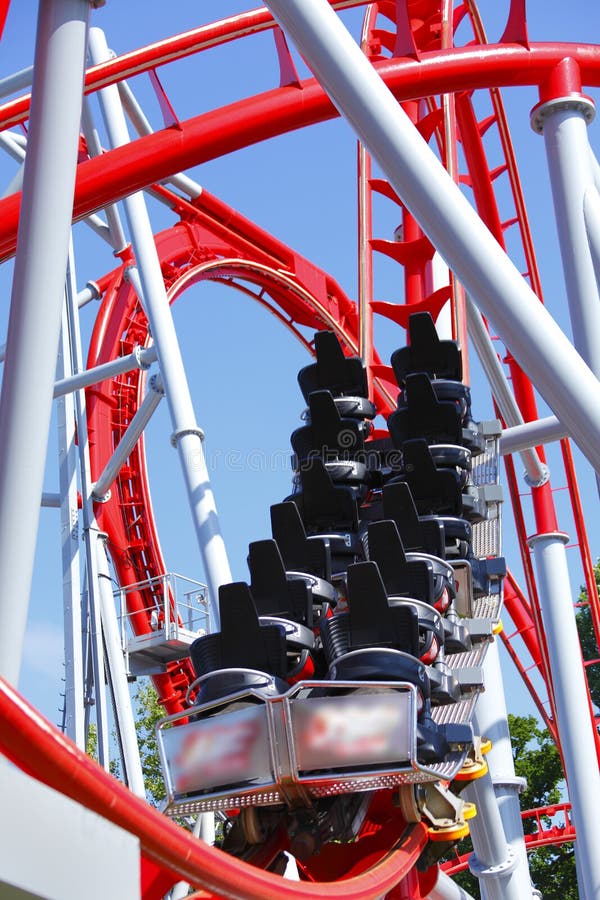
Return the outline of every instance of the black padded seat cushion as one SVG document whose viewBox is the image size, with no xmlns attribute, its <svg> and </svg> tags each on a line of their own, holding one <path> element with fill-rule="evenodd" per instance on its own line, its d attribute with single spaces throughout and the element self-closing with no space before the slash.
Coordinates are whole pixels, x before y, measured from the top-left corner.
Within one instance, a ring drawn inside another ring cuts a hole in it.
<svg viewBox="0 0 600 900">
<path fill-rule="evenodd" d="M 219 669 L 246 668 L 268 673 L 285 680 L 287 669 L 287 659 L 285 629 L 279 625 L 261 625 L 249 586 L 242 581 L 221 586 L 219 590 L 219 603 L 221 623 L 220 631 L 198 638 L 190 647 L 191 660 L 198 677 Z"/>
</svg>

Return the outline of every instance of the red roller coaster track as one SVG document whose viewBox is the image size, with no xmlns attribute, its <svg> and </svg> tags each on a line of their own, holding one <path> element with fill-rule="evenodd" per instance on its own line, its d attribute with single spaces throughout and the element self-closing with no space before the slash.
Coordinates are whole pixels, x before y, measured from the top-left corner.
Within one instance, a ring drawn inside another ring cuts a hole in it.
<svg viewBox="0 0 600 900">
<path fill-rule="evenodd" d="M 73 217 L 76 222 L 139 189 L 151 190 L 170 206 L 176 222 L 154 237 L 170 302 L 198 281 L 220 280 L 267 309 L 312 353 L 308 330 L 333 329 L 348 354 L 365 353 L 377 412 L 387 415 L 395 406 L 394 378 L 372 346 L 364 346 L 357 306 L 331 275 L 207 191 L 189 201 L 160 182 L 182 170 L 338 115 L 317 80 L 285 81 L 294 64 L 279 43 L 281 86 L 182 121 L 95 157 L 88 156 L 83 142 L 77 172 Z M 518 171 L 500 91 L 502 87 L 528 85 L 541 88 L 564 58 L 575 60 L 584 86 L 600 87 L 600 47 L 591 44 L 535 43 L 527 35 L 524 4 L 513 0 L 502 41 L 488 45 L 476 4 L 470 0 L 455 8 L 444 0 L 383 0 L 368 7 L 362 47 L 381 77 L 455 179 L 470 195 L 479 215 L 503 248 L 509 232 L 529 284 L 542 302 L 541 284 Z M 436 874 L 417 876 L 413 867 L 428 838 L 423 825 L 411 826 L 385 808 L 371 812 L 360 841 L 342 853 L 335 845 L 305 864 L 304 875 L 318 883 L 289 883 L 262 870 L 286 843 L 281 839 L 255 855 L 253 868 L 202 845 L 119 786 L 49 726 L 3 682 L 0 686 L 1 751 L 25 770 L 140 837 L 144 863 L 144 898 L 160 897 L 179 878 L 187 878 L 206 897 L 426 897 Z M 426 268 L 436 251 L 385 179 L 372 176 L 366 163 L 365 258 L 370 273 L 376 253 L 389 257 L 403 269 L 404 304 L 374 300 L 371 285 L 365 285 L 371 340 L 374 314 L 405 327 L 410 310 L 428 310 L 436 319 L 443 305 L 452 300 L 454 335 L 466 341 L 464 298 L 456 282 L 439 291 L 427 284 Z M 144 446 L 140 440 L 120 472 L 109 500 L 96 506 L 97 524 L 106 534 L 115 572 L 121 587 L 147 582 L 150 587 L 127 591 L 128 612 L 136 635 L 151 632 L 150 610 L 155 605 L 151 580 L 167 571 L 153 514 Z M 558 740 L 551 676 L 535 578 L 527 542 L 524 506 L 511 457 L 506 460 L 507 478 L 526 586 L 509 572 L 504 601 L 515 631 L 501 636 L 549 729 Z M 259 9 L 206 25 L 92 67 L 86 75 L 86 93 L 275 27 L 269 11 Z M 88 351 L 87 368 L 111 361 L 149 343 L 148 322 L 126 273 L 133 257 L 128 247 L 115 269 L 97 280 L 102 298 Z M 145 391 L 144 373 L 136 369 L 86 389 L 93 481 L 100 475 L 139 407 Z M 569 440 L 561 442 L 567 484 L 596 637 L 600 635 L 600 606 Z M 153 679 L 167 713 L 185 709 L 184 698 L 194 676 L 189 660 L 181 660 Z M 20 194 L 0 200 L 0 260 L 15 254 Z M 531 489 L 531 508 L 538 532 L 558 531 L 552 486 L 548 483 Z M 535 390 L 507 349 L 504 353 L 516 398 L 526 420 L 538 419 Z M 400 241 L 379 237 L 373 194 L 391 204 L 404 225 Z M 527 839 L 530 846 L 575 839 L 568 815 L 565 828 L 545 826 L 540 816 L 558 812 L 537 810 L 538 832 Z M 28 95 L 0 105 L 0 129 L 26 123 L 29 115 Z M 529 659 L 541 677 L 548 695 L 543 697 L 529 673 Z M 339 11 L 365 5 L 357 0 L 330 3 Z M 488 160 L 487 143 L 499 148 L 492 163 Z M 467 864 L 464 860 L 447 868 L 451 874 Z M 9 8 L 0 5 L 0 29 Z"/>
</svg>

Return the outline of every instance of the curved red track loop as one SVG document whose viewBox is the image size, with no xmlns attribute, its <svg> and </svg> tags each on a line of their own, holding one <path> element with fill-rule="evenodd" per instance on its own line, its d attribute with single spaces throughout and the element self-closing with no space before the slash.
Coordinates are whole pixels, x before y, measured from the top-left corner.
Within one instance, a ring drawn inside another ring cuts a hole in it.
<svg viewBox="0 0 600 900">
<path fill-rule="evenodd" d="M 312 78 L 298 86 L 279 88 L 181 122 L 176 129 L 165 129 L 83 162 L 79 165 L 74 202 L 74 220 L 78 221 L 109 203 L 116 201 L 136 190 L 143 189 L 182 170 L 244 147 L 308 125 L 333 118 L 338 114 L 320 87 Z M 528 50 L 514 45 L 494 45 L 464 48 L 445 53 L 425 52 L 417 63 L 411 60 L 384 60 L 374 65 L 381 77 L 400 100 L 433 95 L 441 89 L 449 92 L 522 84 L 539 85 L 565 56 L 571 57 L 578 63 L 584 84 L 600 86 L 600 48 L 592 45 L 557 44 L 531 44 Z M 20 193 L 0 201 L 0 262 L 14 255 L 20 204 Z"/>
<path fill-rule="evenodd" d="M 410 826 L 404 835 L 382 860 L 360 875 L 333 883 L 304 883 L 285 880 L 235 859 L 199 841 L 132 793 L 104 770 L 35 710 L 4 680 L 0 678 L 0 751 L 29 774 L 138 837 L 143 857 L 173 875 L 173 881 L 182 878 L 221 897 L 248 900 L 314 900 L 318 898 L 346 898 L 350 896 L 357 900 L 373 900 L 388 893 L 414 865 L 427 839 L 425 825 Z"/>
<path fill-rule="evenodd" d="M 576 838 L 575 830 L 571 820 L 571 808 L 569 803 L 537 808 L 537 809 L 522 812 L 522 821 L 535 820 L 537 831 L 525 835 L 525 840 L 527 851 L 531 851 L 544 846 L 573 842 Z M 468 867 L 470 854 L 463 854 L 442 864 L 441 868 L 447 875 L 451 876 L 467 869 Z M 557 825 L 549 824 L 547 820 L 556 816 L 560 815 L 563 823 Z"/>
<path fill-rule="evenodd" d="M 358 324 L 355 307 L 330 278 L 237 215 L 232 229 L 218 214 L 219 202 L 205 194 L 192 203 L 174 200 L 174 207 L 187 220 L 157 238 L 164 275 L 173 297 L 184 288 L 191 267 L 198 278 L 226 273 L 236 288 L 252 293 L 246 284 L 261 286 L 257 298 L 299 336 L 298 326 L 334 325 L 350 352 L 358 346 Z M 311 79 L 294 88 L 279 88 L 181 123 L 179 130 L 166 129 L 80 165 L 75 202 L 75 218 L 80 218 L 108 203 L 187 167 L 290 130 L 334 117 L 336 113 L 320 87 Z M 408 30 L 419 59 L 382 59 L 373 63 L 399 99 L 432 98 L 443 90 L 449 93 L 520 83 L 539 84 L 560 59 L 569 54 L 579 62 L 585 83 L 600 84 L 600 49 L 569 45 L 497 46 L 441 50 L 427 16 L 415 30 Z M 120 474 L 113 501 L 97 508 L 101 527 L 108 532 L 119 577 L 125 586 L 163 572 L 164 566 L 152 517 L 142 444 L 138 445 Z M 181 36 L 95 69 L 88 75 L 88 91 L 164 62 L 237 37 L 241 26 L 272 27 L 269 15 L 263 10 L 207 27 L 201 36 Z M 146 341 L 146 323 L 132 290 L 124 279 L 124 266 L 109 278 L 90 353 L 89 366 L 126 353 Z M 135 371 L 88 392 L 94 476 L 99 473 L 138 405 L 144 378 Z M 100 796 L 92 792 L 96 768 L 73 752 L 68 743 L 59 750 L 46 726 L 0 689 L 0 716 L 49 739 L 53 754 L 75 762 L 70 771 L 61 773 L 59 787 L 64 790 L 71 779 L 86 785 L 72 788 L 79 798 L 107 813 L 107 781 L 98 780 Z M 150 822 L 158 862 L 197 883 L 198 870 L 181 859 L 197 860 L 183 838 L 170 846 L 174 853 L 167 858 L 164 845 L 173 838 L 172 826 L 160 818 Z M 190 674 L 186 663 L 173 666 L 158 684 L 164 703 L 171 712 L 179 708 Z M 19 196 L 0 201 L 0 257 L 5 258 L 14 252 Z M 239 896 L 225 872 L 245 872 L 247 868 L 203 847 L 201 856 L 212 874 L 217 857 L 221 867 L 210 887 L 227 896 Z M 30 768 L 37 766 L 38 777 L 50 778 L 48 760 L 12 734 L 1 738 L 6 751 Z M 338 886 L 319 886 L 319 896 L 373 896 L 374 881 L 389 864 L 383 861 L 373 877 L 345 882 L 342 892 L 332 893 Z M 0 126 L 7 127 L 27 118 L 27 99 L 0 106 Z M 493 205 L 489 205 L 490 170 L 478 185 L 481 206 L 487 208 L 487 219 L 501 236 L 503 225 Z M 135 629 L 147 629 L 147 596 L 129 595 Z M 481 152 L 475 134 L 483 124 L 473 120 L 465 101 L 462 116 L 463 130 L 473 130 L 469 159 Z M 413 863 L 424 841 L 423 829 L 416 828 L 411 838 L 410 852 L 401 857 L 403 867 Z M 128 791 L 118 789 L 119 815 L 129 822 L 135 805 Z M 282 896 L 284 887 L 279 879 L 267 882 L 271 891 L 276 880 L 278 893 L 251 893 L 244 877 L 243 896 Z M 374 372 L 381 386 L 380 409 L 389 404 L 381 371 Z M 383 3 L 393 22 L 402 4 Z M 300 897 L 305 887 L 285 884 L 285 893 Z M 377 894 L 385 893 L 393 883 L 380 881 Z M 436 4 L 420 3 L 435 16 Z M 361 4 L 335 3 L 336 9 Z"/>
</svg>

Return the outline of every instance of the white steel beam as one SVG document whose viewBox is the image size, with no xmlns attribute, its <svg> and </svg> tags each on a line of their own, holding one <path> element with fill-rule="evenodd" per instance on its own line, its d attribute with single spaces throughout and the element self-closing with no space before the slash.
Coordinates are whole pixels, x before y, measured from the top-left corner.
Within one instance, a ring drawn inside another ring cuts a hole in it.
<svg viewBox="0 0 600 900">
<path fill-rule="evenodd" d="M 594 104 L 587 98 L 575 95 L 570 97 L 555 97 L 535 107 L 531 115 L 532 126 L 536 132 L 543 134 L 547 158 L 572 328 L 575 346 L 595 374 L 600 378 L 600 301 L 597 281 L 590 249 L 584 214 L 584 200 L 587 190 L 595 186 L 586 126 L 594 116 Z"/>
<path fill-rule="evenodd" d="M 575 848 L 582 897 L 594 899 L 600 897 L 600 855 L 597 848 L 596 826 L 600 793 L 600 777 L 594 732 L 591 721 L 586 680 L 581 659 L 581 650 L 575 618 L 565 551 L 568 535 L 560 533 L 537 534 L 528 541 L 534 552 L 538 580 L 542 617 L 552 671 L 557 722 L 573 819 L 577 836 Z"/>
<path fill-rule="evenodd" d="M 64 720 L 65 732 L 81 749 L 85 749 L 84 683 L 83 664 L 81 598 L 81 576 L 79 560 L 79 519 L 77 489 L 77 450 L 75 405 L 73 395 L 60 398 L 57 404 L 58 453 L 60 493 L 59 497 L 61 538 L 64 638 L 65 686 L 65 711 Z M 66 295 L 62 318 L 61 341 L 57 371 L 64 376 L 72 372 L 69 320 L 67 305 L 69 299 Z"/>
<path fill-rule="evenodd" d="M 29 136 L 8 331 L 7 354 L 0 403 L 0 570 L 10 589 L 0 600 L 0 674 L 15 684 L 19 675 L 30 594 L 48 437 L 70 233 L 81 110 L 89 0 L 47 0 L 39 5 Z"/>
<path fill-rule="evenodd" d="M 564 426 L 556 417 L 551 416 L 511 427 L 503 430 L 499 444 L 500 454 L 505 455 L 559 440 L 568 435 Z"/>
<path fill-rule="evenodd" d="M 498 871 L 498 878 L 494 879 L 493 872 L 485 874 L 481 871 L 490 855 L 485 843 L 494 839 L 494 834 L 481 823 L 481 840 L 478 847 L 483 859 L 474 862 L 475 875 L 479 871 L 482 896 L 487 899 L 487 890 L 491 891 L 490 897 L 514 896 L 528 900 L 532 897 L 532 891 L 520 812 L 519 795 L 526 781 L 516 777 L 507 718 L 507 710 L 498 647 L 498 638 L 489 647 L 484 660 L 484 681 L 485 689 L 477 701 L 474 724 L 477 733 L 491 741 L 492 747 L 486 759 L 504 832 L 503 836 L 511 852 L 505 858 L 505 866 Z M 471 831 L 477 831 L 479 824 L 471 823 Z M 498 853 L 498 844 L 490 852 Z M 486 808 L 491 800 L 487 795 Z M 507 894 L 501 894 L 506 886 Z M 499 837 L 496 832 L 495 841 Z"/>
<path fill-rule="evenodd" d="M 66 378 L 57 380 L 54 387 L 54 397 L 60 397 L 86 387 L 138 368 L 144 370 L 148 369 L 151 364 L 156 361 L 157 355 L 155 347 L 144 348 L 136 347 L 132 353 Z"/>
<path fill-rule="evenodd" d="M 597 282 L 600 285 L 600 194 L 595 185 L 586 190 L 584 197 L 584 204 L 583 209 L 588 240 Z"/>
<path fill-rule="evenodd" d="M 126 782 L 131 791 L 140 797 L 145 798 L 145 788 L 136 730 L 133 708 L 130 696 L 120 629 L 116 613 L 115 601 L 106 548 L 106 535 L 97 534 L 96 539 L 97 563 L 101 609 L 101 617 L 107 661 L 107 674 L 114 701 L 115 724 L 118 731 L 118 742 L 122 751 L 124 771 Z"/>
<path fill-rule="evenodd" d="M 144 400 L 138 409 L 103 471 L 93 486 L 92 496 L 97 501 L 106 500 L 108 492 L 119 472 L 137 443 L 164 395 L 162 382 L 159 376 L 152 376 L 149 381 L 149 390 Z"/>
<path fill-rule="evenodd" d="M 159 366 L 169 407 L 173 429 L 172 441 L 178 452 L 209 590 L 213 628 L 219 628 L 218 599 L 218 587 L 232 579 L 203 450 L 203 434 L 197 423 L 185 370 L 143 194 L 139 192 L 126 198 L 123 203 L 139 275 L 145 308 L 158 354 Z M 130 141 L 123 109 L 116 86 L 112 85 L 100 90 L 98 95 L 111 147 L 122 146 Z M 105 61 L 110 56 L 104 34 L 100 29 L 94 28 L 90 30 L 89 52 L 94 63 Z"/>
<path fill-rule="evenodd" d="M 391 94 L 326 0 L 269 0 L 267 6 L 295 43 L 331 99 L 379 163 L 395 190 L 495 329 L 558 418 L 562 420 L 592 465 L 600 471 L 600 384 L 473 209 Z"/>
<path fill-rule="evenodd" d="M 99 762 L 108 770 L 110 762 L 109 731 L 105 685 L 104 651 L 102 635 L 101 606 L 96 548 L 95 543 L 98 530 L 95 519 L 91 496 L 91 476 L 85 393 L 81 389 L 73 394 L 78 439 L 77 444 L 82 499 L 81 518 L 83 525 L 83 538 L 85 549 L 86 575 L 86 611 L 85 618 L 86 644 L 90 657 L 84 661 L 84 670 L 87 662 L 91 671 L 93 685 L 87 678 L 88 670 L 84 675 L 84 711 L 87 740 L 90 708 L 89 704 L 94 703 L 97 732 L 97 749 Z M 67 270 L 66 295 L 72 372 L 79 373 L 83 367 L 83 359 L 76 289 L 75 267 L 71 248 Z M 93 698 L 89 689 L 93 686 Z"/>
<path fill-rule="evenodd" d="M 470 298 L 467 296 L 467 324 L 469 335 L 491 387 L 492 392 L 505 423 L 509 426 L 519 426 L 525 423 L 500 362 L 480 312 Z M 519 451 L 525 468 L 525 476 L 529 486 L 540 486 L 548 480 L 548 468 L 541 461 L 535 449 L 529 449 L 537 445 L 529 445 Z"/>
</svg>

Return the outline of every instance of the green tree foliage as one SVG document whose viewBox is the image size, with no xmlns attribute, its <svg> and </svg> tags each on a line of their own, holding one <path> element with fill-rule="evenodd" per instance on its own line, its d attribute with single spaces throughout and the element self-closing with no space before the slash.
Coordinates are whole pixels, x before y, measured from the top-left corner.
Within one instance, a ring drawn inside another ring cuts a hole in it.
<svg viewBox="0 0 600 900">
<path fill-rule="evenodd" d="M 576 616 L 577 626 L 581 643 L 584 660 L 591 661 L 599 659 L 600 653 L 597 646 L 588 599 L 587 591 L 582 587 L 579 597 L 580 609 Z M 600 710 L 600 662 L 586 667 L 586 671 L 592 700 L 595 706 Z M 594 571 L 597 584 L 600 588 L 600 559 L 596 565 Z"/>
<path fill-rule="evenodd" d="M 136 723 L 142 768 L 147 798 L 153 805 L 157 805 L 164 799 L 166 794 L 158 752 L 155 729 L 158 721 L 165 716 L 165 712 L 159 701 L 157 693 L 149 679 L 140 679 L 134 698 L 136 713 Z"/>
<path fill-rule="evenodd" d="M 560 802 L 564 796 L 563 774 L 559 755 L 548 731 L 540 728 L 533 716 L 517 717 L 508 715 L 516 774 L 527 778 L 528 786 L 521 796 L 521 808 L 525 810 Z M 548 846 L 532 851 L 529 856 L 530 870 L 534 885 L 541 891 L 545 900 L 578 900 L 573 844 L 564 844 L 557 846 Z M 582 587 L 579 597 L 579 608 L 576 619 L 584 660 L 593 661 L 600 658 L 586 589 Z M 593 703 L 600 710 L 600 662 L 586 667 L 588 682 Z M 461 886 L 476 898 L 480 897 L 477 881 L 466 871 L 455 877 Z M 524 820 L 524 833 L 531 833 L 537 829 L 534 819 Z M 459 853 L 471 852 L 472 847 L 468 839 L 459 846 Z M 600 559 L 595 566 L 596 582 L 600 588 Z"/>
<path fill-rule="evenodd" d="M 548 730 L 540 728 L 535 716 L 514 716 L 509 714 L 509 723 L 516 774 L 527 779 L 527 787 L 521 795 L 521 808 L 524 810 L 561 803 L 563 774 L 560 756 Z M 533 883 L 542 893 L 545 900 L 578 900 L 572 844 L 564 844 L 556 847 L 552 846 L 534 850 L 529 855 L 530 869 Z M 455 880 L 476 899 L 480 897 L 478 882 L 468 871 L 455 876 Z M 524 820 L 525 833 L 532 833 L 537 829 L 534 819 Z M 460 854 L 472 852 L 472 846 L 468 838 L 459 848 Z"/>
</svg>

